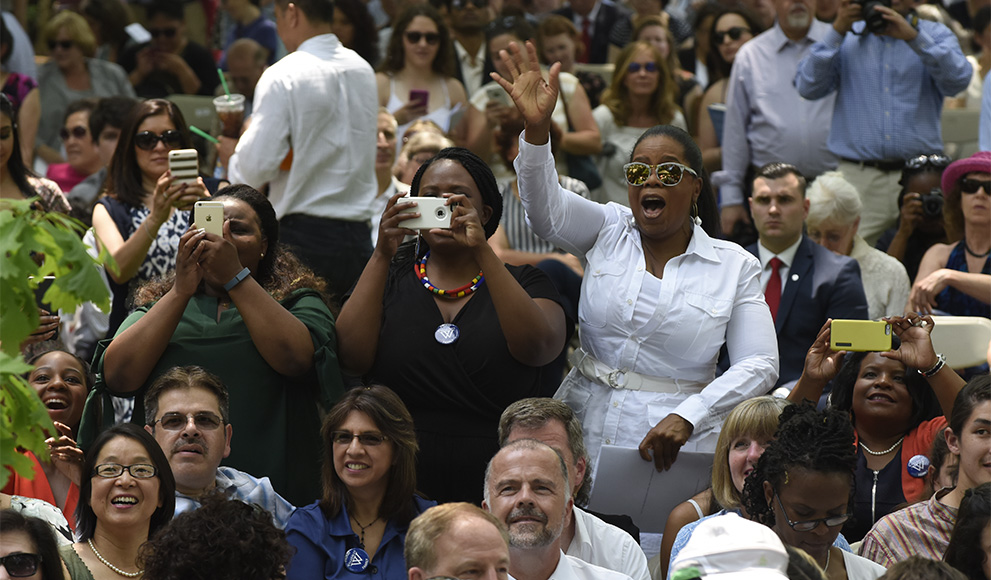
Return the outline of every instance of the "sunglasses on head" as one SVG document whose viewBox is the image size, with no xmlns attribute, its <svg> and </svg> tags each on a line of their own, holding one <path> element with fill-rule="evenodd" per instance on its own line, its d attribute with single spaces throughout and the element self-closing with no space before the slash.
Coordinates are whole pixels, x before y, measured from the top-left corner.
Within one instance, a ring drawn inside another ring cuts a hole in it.
<svg viewBox="0 0 991 580">
<path fill-rule="evenodd" d="M 487 7 L 489 4 L 489 0 L 451 0 L 451 4 L 452 8 L 457 9 L 462 9 L 466 8 L 469 4 L 473 4 L 477 8 L 481 9 Z"/>
<path fill-rule="evenodd" d="M 408 42 L 412 44 L 420 44 L 421 39 L 425 39 L 427 44 L 433 46 L 438 44 L 440 40 L 440 34 L 431 32 L 427 33 L 412 31 L 405 32 L 405 37 Z"/>
<path fill-rule="evenodd" d="M 0 566 L 4 567 L 10 577 L 26 577 L 34 575 L 37 571 L 42 559 L 41 555 L 28 553 L 14 553 L 0 558 Z"/>
<path fill-rule="evenodd" d="M 919 169 L 929 165 L 938 168 L 945 168 L 951 163 L 951 159 L 943 155 L 934 154 L 930 155 L 920 155 L 906 160 L 905 167 L 911 169 Z"/>
<path fill-rule="evenodd" d="M 63 41 L 50 40 L 48 43 L 48 47 L 50 51 L 56 49 L 56 47 L 65 50 L 69 50 L 74 46 L 74 42 L 71 40 L 61 40 Z"/>
<path fill-rule="evenodd" d="M 733 27 L 725 31 L 714 33 L 714 38 L 718 46 L 724 43 L 727 36 L 733 41 L 739 40 L 744 33 L 751 33 L 750 28 L 740 27 Z"/>
<path fill-rule="evenodd" d="M 76 126 L 71 129 L 61 128 L 59 135 L 62 141 L 67 141 L 71 137 L 78 139 L 84 139 L 88 134 L 88 128 L 81 126 Z"/>
<path fill-rule="evenodd" d="M 168 130 L 160 135 L 158 135 L 150 131 L 143 131 L 134 136 L 134 144 L 138 147 L 144 150 L 153 150 L 157 145 L 159 141 L 163 142 L 167 147 L 174 148 L 179 148 L 182 144 L 182 134 L 175 130 Z"/>
<path fill-rule="evenodd" d="M 149 28 L 148 30 L 152 37 L 156 38 L 159 37 L 173 38 L 177 33 L 177 28 L 171 27 L 166 28 Z"/>
<path fill-rule="evenodd" d="M 991 195 L 991 180 L 979 180 L 970 178 L 966 178 L 961 181 L 960 189 L 964 193 L 973 194 L 978 192 L 982 187 L 986 195 Z"/>
<path fill-rule="evenodd" d="M 640 162 L 627 163 L 623 167 L 627 183 L 634 186 L 642 186 L 648 181 L 652 170 L 656 171 L 657 176 L 662 185 L 668 187 L 672 187 L 678 185 L 686 172 L 698 179 L 698 174 L 692 169 L 679 163 L 671 162 L 663 163 L 653 166 Z"/>
<path fill-rule="evenodd" d="M 631 62 L 628 66 L 628 71 L 631 73 L 637 73 L 642 69 L 649 73 L 657 72 L 658 68 L 655 62 L 640 63 L 636 62 Z"/>
</svg>

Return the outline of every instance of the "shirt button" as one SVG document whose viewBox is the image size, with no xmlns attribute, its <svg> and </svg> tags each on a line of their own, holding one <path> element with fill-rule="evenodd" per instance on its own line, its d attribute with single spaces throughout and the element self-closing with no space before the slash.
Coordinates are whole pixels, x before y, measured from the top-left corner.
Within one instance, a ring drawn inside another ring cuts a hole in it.
<svg viewBox="0 0 991 580">
<path fill-rule="evenodd" d="M 627 299 L 627 301 L 626 301 L 628 305 L 632 305 L 632 303 L 633 303 L 631 299 Z"/>
<path fill-rule="evenodd" d="M 611 440 L 607 438 L 606 440 L 605 438 L 605 444 L 611 444 Z"/>
<path fill-rule="evenodd" d="M 643 271 L 643 267 L 641 266 L 637 268 L 637 270 L 638 272 Z"/>
<path fill-rule="evenodd" d="M 614 408 L 618 408 L 618 406 L 619 406 L 617 401 L 613 401 L 612 404 Z"/>
<path fill-rule="evenodd" d="M 369 570 L 370 574 L 377 574 L 378 570 L 376 566 L 373 565 L 369 567 Z"/>
</svg>

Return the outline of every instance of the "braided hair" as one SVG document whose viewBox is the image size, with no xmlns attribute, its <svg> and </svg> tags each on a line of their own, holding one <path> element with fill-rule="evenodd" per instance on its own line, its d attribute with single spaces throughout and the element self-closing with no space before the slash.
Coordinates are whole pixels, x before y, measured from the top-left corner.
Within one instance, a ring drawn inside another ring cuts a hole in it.
<svg viewBox="0 0 991 580">
<path fill-rule="evenodd" d="M 818 411 L 810 401 L 786 407 L 780 416 L 779 426 L 774 438 L 758 461 L 756 466 L 745 481 L 742 500 L 743 507 L 752 519 L 770 527 L 774 526 L 775 522 L 773 510 L 766 499 L 763 484 L 767 480 L 777 494 L 788 480 L 789 471 L 798 468 L 809 471 L 848 474 L 850 479 L 850 499 L 854 491 L 854 475 L 857 459 L 854 444 L 854 429 L 847 415 L 837 410 Z"/>
</svg>

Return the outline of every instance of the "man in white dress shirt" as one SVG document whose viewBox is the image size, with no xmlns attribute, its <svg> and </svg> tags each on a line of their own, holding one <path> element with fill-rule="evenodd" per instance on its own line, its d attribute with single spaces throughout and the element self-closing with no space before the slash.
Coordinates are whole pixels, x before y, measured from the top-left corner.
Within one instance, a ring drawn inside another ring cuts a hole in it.
<svg viewBox="0 0 991 580">
<path fill-rule="evenodd" d="M 303 262 L 328 281 L 331 293 L 341 296 L 354 284 L 371 254 L 369 222 L 377 189 L 374 172 L 376 149 L 375 125 L 378 110 L 374 73 L 370 65 L 355 52 L 344 47 L 332 32 L 333 0 L 275 0 L 276 28 L 289 54 L 264 71 L 255 88 L 252 118 L 229 160 L 228 175 L 231 183 L 245 183 L 259 189 L 268 182 L 269 196 L 281 224 L 281 239 Z M 221 140 L 221 158 L 230 151 L 234 139 Z"/>
<path fill-rule="evenodd" d="M 561 535 L 573 507 L 568 469 L 562 456 L 549 446 L 532 439 L 524 439 L 507 444 L 491 460 L 486 471 L 483 506 L 508 526 L 510 543 L 510 575 L 519 580 L 632 580 L 627 575 L 590 564 L 561 552 Z"/>
<path fill-rule="evenodd" d="M 581 424 L 569 406 L 563 402 L 550 398 L 526 398 L 507 406 L 500 419 L 499 434 L 500 446 L 522 439 L 534 439 L 549 446 L 560 454 L 568 467 L 572 498 L 576 504 L 562 531 L 561 544 L 564 552 L 586 562 L 628 575 L 636 580 L 650 580 L 646 556 L 632 536 L 625 531 L 579 508 L 577 504 L 587 505 L 591 481 L 588 456 L 584 443 Z"/>
</svg>

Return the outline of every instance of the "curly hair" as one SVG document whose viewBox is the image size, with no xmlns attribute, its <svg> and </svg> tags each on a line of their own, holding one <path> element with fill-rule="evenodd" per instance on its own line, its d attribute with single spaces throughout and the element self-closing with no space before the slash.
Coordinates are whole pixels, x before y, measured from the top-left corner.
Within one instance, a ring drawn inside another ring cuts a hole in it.
<svg viewBox="0 0 991 580">
<path fill-rule="evenodd" d="M 845 474 L 849 476 L 851 501 L 854 493 L 854 475 L 857 460 L 853 426 L 845 413 L 833 409 L 818 411 L 810 401 L 789 406 L 781 413 L 779 426 L 774 439 L 769 445 L 746 480 L 741 503 L 750 518 L 772 528 L 775 523 L 774 513 L 765 496 L 764 482 L 769 482 L 775 493 L 779 493 L 786 481 L 791 470 L 800 469 L 816 472 Z"/>
<path fill-rule="evenodd" d="M 286 539 L 285 533 L 274 525 L 271 514 L 258 506 L 227 498 L 222 491 L 216 490 L 201 498 L 201 507 L 179 515 L 140 549 L 138 564 L 144 568 L 144 580 L 239 580 L 243 578 L 264 579 L 284 578 L 284 571 L 295 551 Z"/>
<path fill-rule="evenodd" d="M 984 483 L 966 491 L 960 505 L 955 525 L 944 558 L 945 562 L 965 574 L 968 578 L 978 580 L 991 580 L 984 574 L 984 564 L 990 556 L 981 547 L 981 537 L 991 521 L 991 483 Z"/>
<path fill-rule="evenodd" d="M 397 18 L 382 62 L 379 68 L 379 72 L 396 73 L 405 68 L 405 54 L 404 43 L 406 30 L 416 16 L 423 16 L 432 20 L 437 27 L 439 36 L 438 51 L 432 64 L 432 70 L 436 73 L 445 77 L 452 77 L 455 71 L 454 50 L 449 29 L 440 13 L 432 6 L 428 4 L 409 5 Z"/>
<path fill-rule="evenodd" d="M 609 109 L 618 125 L 625 126 L 631 113 L 629 99 L 629 91 L 624 82 L 629 74 L 629 65 L 639 52 L 647 51 L 658 67 L 658 85 L 651 98 L 648 109 L 656 118 L 659 124 L 669 124 L 675 117 L 678 107 L 675 101 L 677 87 L 667 63 L 653 45 L 642 41 L 634 41 L 627 45 L 617 56 L 615 71 L 609 87 L 603 93 L 601 103 Z"/>
<path fill-rule="evenodd" d="M 839 371 L 833 382 L 833 387 L 829 397 L 830 407 L 849 413 L 854 424 L 856 419 L 853 409 L 853 391 L 864 361 L 869 353 L 865 352 L 847 353 Z M 942 413 L 941 408 L 934 392 L 926 380 L 916 369 L 905 367 L 905 384 L 912 401 L 912 410 L 909 420 L 909 430 L 913 429 L 923 421 L 936 417 Z"/>
</svg>

